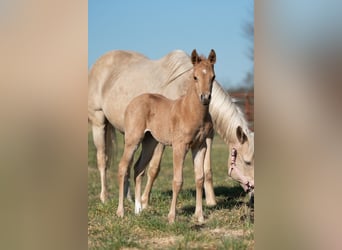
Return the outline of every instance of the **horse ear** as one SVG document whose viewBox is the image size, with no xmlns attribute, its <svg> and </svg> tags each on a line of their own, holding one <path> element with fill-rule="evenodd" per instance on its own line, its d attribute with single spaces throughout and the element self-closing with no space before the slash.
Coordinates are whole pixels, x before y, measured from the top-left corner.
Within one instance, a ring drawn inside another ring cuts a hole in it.
<svg viewBox="0 0 342 250">
<path fill-rule="evenodd" d="M 236 135 L 238 140 L 241 144 L 243 144 L 248 140 L 247 136 L 244 132 L 242 128 L 239 126 L 238 126 L 236 131 Z"/>
<path fill-rule="evenodd" d="M 192 52 L 191 56 L 191 60 L 193 65 L 197 64 L 199 61 L 199 57 L 195 48 Z"/>
<path fill-rule="evenodd" d="M 216 60 L 216 54 L 214 50 L 212 48 L 211 51 L 209 55 L 208 60 L 209 60 L 211 64 L 215 64 Z"/>
</svg>

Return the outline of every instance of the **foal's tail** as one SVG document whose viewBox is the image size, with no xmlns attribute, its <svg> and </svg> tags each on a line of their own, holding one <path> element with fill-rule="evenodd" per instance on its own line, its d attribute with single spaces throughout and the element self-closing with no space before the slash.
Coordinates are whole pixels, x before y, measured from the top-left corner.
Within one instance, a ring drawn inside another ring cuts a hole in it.
<svg viewBox="0 0 342 250">
<path fill-rule="evenodd" d="M 106 162 L 106 169 L 107 169 L 111 166 L 115 159 L 117 151 L 117 144 L 115 128 L 108 122 L 107 121 L 105 128 L 105 147 L 107 159 Z"/>
</svg>

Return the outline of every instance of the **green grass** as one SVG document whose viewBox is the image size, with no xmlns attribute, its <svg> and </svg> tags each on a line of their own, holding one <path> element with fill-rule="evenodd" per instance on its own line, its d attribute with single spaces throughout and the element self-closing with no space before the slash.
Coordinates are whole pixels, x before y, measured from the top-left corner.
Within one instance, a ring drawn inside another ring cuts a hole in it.
<svg viewBox="0 0 342 250">
<path fill-rule="evenodd" d="M 195 208 L 195 185 L 191 154 L 187 154 L 184 170 L 184 183 L 178 199 L 176 223 L 170 225 L 167 221 L 167 216 L 170 206 L 172 191 L 171 185 L 172 181 L 172 148 L 167 148 L 164 153 L 161 166 L 161 170 L 152 190 L 150 207 L 137 216 L 134 212 L 134 203 L 125 200 L 125 217 L 121 219 L 115 216 L 118 203 L 117 168 L 122 152 L 123 138 L 121 134 L 117 133 L 118 141 L 117 155 L 111 167 L 108 171 L 108 190 L 110 195 L 108 203 L 102 204 L 99 199 L 100 187 L 100 179 L 96 164 L 96 152 L 92 140 L 91 131 L 88 135 L 88 249 L 95 249 L 254 249 L 254 230 L 253 217 L 250 210 L 247 206 L 248 199 L 241 188 L 227 176 L 227 165 L 228 152 L 227 147 L 219 137 L 215 136 L 212 154 L 212 164 L 214 179 L 215 192 L 218 204 L 214 207 L 207 207 L 203 201 L 204 206 L 205 224 L 199 224 L 192 218 Z M 131 190 L 134 190 L 134 184 L 131 182 Z"/>
</svg>

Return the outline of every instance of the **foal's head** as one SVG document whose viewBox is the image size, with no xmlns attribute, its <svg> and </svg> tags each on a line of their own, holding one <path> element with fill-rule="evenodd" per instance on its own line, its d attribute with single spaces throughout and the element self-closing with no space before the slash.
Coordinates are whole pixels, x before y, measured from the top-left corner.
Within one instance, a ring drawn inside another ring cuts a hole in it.
<svg viewBox="0 0 342 250">
<path fill-rule="evenodd" d="M 192 64 L 194 65 L 193 70 L 193 77 L 195 84 L 197 93 L 199 97 L 202 104 L 204 105 L 208 105 L 210 101 L 211 97 L 212 84 L 215 78 L 214 65 L 216 61 L 216 52 L 212 49 L 207 59 L 204 57 L 198 55 L 195 49 L 192 51 L 191 58 Z"/>
</svg>

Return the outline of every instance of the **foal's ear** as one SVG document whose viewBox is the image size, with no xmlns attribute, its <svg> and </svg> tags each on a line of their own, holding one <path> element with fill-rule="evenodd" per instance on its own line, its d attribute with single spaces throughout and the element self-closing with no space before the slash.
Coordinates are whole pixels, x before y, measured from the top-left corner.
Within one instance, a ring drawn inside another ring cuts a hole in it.
<svg viewBox="0 0 342 250">
<path fill-rule="evenodd" d="M 239 126 L 238 126 L 236 131 L 236 135 L 238 140 L 241 144 L 243 144 L 248 140 L 247 136 L 244 132 L 242 128 Z"/>
<path fill-rule="evenodd" d="M 216 60 L 216 54 L 214 50 L 212 48 L 211 51 L 208 57 L 208 61 L 209 60 L 211 64 L 215 64 Z"/>
<path fill-rule="evenodd" d="M 195 48 L 192 52 L 191 57 L 192 64 L 195 65 L 200 62 L 200 58 L 197 53 L 196 49 Z"/>
</svg>

